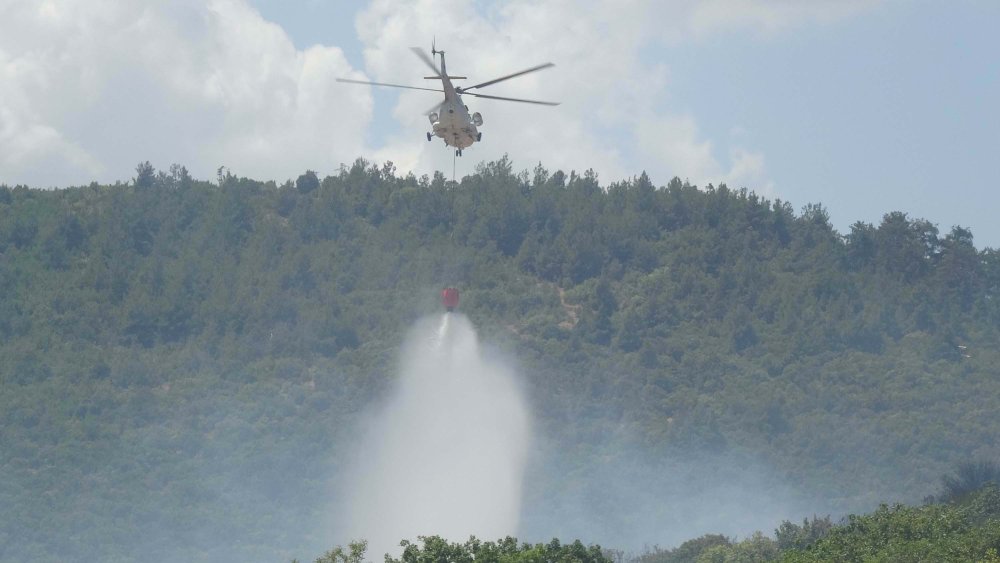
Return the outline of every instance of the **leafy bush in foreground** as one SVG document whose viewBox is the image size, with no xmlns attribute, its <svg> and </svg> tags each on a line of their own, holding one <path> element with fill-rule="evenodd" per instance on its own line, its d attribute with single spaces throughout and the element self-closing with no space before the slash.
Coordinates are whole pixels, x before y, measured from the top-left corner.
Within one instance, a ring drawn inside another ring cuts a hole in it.
<svg viewBox="0 0 1000 563">
<path fill-rule="evenodd" d="M 988 487 L 961 504 L 935 504 L 917 507 L 881 505 L 874 513 L 862 516 L 850 515 L 843 524 L 833 527 L 829 534 L 808 548 L 785 552 L 781 561 L 792 563 L 831 561 L 845 562 L 858 561 L 892 562 L 923 561 L 943 562 L 1000 561 L 1000 489 Z"/>
<path fill-rule="evenodd" d="M 518 543 L 517 539 L 509 536 L 498 541 L 482 541 L 474 537 L 463 543 L 451 542 L 438 536 L 421 536 L 418 544 L 404 540 L 401 544 L 404 548 L 402 554 L 397 558 L 386 556 L 385 563 L 586 563 L 614 563 L 598 545 L 585 546 L 578 540 L 564 545 L 556 538 L 546 544 Z M 315 563 L 362 563 L 368 545 L 362 541 L 351 543 L 346 550 L 339 546 L 316 559 Z"/>
<path fill-rule="evenodd" d="M 974 561 L 992 563 L 1000 563 L 1000 488 L 990 485 L 977 491 L 966 491 L 960 501 L 919 506 L 882 505 L 871 514 L 847 516 L 840 524 L 833 524 L 829 517 L 806 519 L 801 526 L 785 521 L 776 531 L 774 541 L 758 531 L 743 541 L 734 541 L 721 535 L 709 534 L 687 542 L 671 550 L 658 549 L 635 558 L 632 563 L 757 563 L 774 561 L 785 563 L 915 562 L 954 563 Z"/>
</svg>

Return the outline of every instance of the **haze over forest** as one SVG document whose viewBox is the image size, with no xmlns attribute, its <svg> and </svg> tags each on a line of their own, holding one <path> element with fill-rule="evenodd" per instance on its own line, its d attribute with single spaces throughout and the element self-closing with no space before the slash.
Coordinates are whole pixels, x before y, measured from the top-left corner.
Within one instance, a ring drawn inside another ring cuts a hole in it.
<svg viewBox="0 0 1000 563">
<path fill-rule="evenodd" d="M 734 535 L 773 529 L 781 519 L 872 510 L 881 502 L 916 502 L 937 491 L 940 476 L 969 459 L 996 459 L 1000 262 L 997 250 L 975 248 L 972 232 L 887 210 L 880 224 L 856 223 L 848 233 L 837 233 L 822 205 L 770 201 L 726 186 L 652 185 L 645 175 L 602 187 L 593 173 L 518 171 L 507 159 L 482 165 L 459 182 L 397 175 L 392 166 L 359 161 L 324 179 L 310 172 L 282 185 L 239 177 L 223 169 L 214 183 L 191 178 L 180 165 L 158 172 L 145 162 L 132 183 L 50 190 L 0 186 L 0 536 L 0 560 L 278 561 L 310 557 L 346 540 L 334 527 L 345 495 L 336 481 L 349 464 L 359 422 L 393 384 L 405 333 L 419 317 L 439 313 L 438 292 L 446 284 L 462 288 L 462 310 L 479 330 L 486 354 L 501 358 L 518 372 L 535 421 L 518 536 L 525 540 L 576 539 L 622 549 L 675 545 L 708 532 Z"/>
</svg>

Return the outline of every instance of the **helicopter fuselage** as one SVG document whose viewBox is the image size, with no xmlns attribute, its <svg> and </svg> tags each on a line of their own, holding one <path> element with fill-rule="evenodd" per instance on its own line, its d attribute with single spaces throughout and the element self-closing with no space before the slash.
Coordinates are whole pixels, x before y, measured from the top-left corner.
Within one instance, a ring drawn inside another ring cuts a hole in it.
<svg viewBox="0 0 1000 563">
<path fill-rule="evenodd" d="M 434 135 L 443 139 L 445 143 L 458 149 L 463 149 L 475 143 L 479 136 L 478 130 L 467 108 L 462 102 L 461 98 L 456 95 L 454 100 L 447 100 L 439 107 L 437 112 L 433 112 L 428 116 L 432 126 Z"/>
<path fill-rule="evenodd" d="M 445 99 L 436 110 L 428 115 L 434 135 L 443 139 L 446 144 L 460 150 L 469 147 L 481 138 L 476 125 L 482 125 L 482 119 L 480 113 L 470 114 L 468 108 L 463 102 L 461 96 L 456 90 L 447 73 L 443 51 L 437 51 L 433 53 L 441 56 L 441 78 Z"/>
</svg>

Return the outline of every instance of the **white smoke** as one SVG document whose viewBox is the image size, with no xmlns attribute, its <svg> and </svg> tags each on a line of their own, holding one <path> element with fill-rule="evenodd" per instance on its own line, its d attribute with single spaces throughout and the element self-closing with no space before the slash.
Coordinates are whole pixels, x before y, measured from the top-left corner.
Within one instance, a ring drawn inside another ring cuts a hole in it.
<svg viewBox="0 0 1000 563">
<path fill-rule="evenodd" d="M 472 535 L 490 540 L 518 533 L 523 480 L 530 437 L 530 416 L 512 370 L 483 357 L 472 324 L 462 315 L 452 313 L 420 321 L 410 335 L 402 356 L 400 377 L 391 396 L 365 433 L 355 469 L 349 479 L 344 529 L 350 538 L 369 540 L 369 555 L 375 560 L 388 551 L 398 553 L 400 539 L 415 540 L 418 535 L 439 535 L 454 541 L 463 541 Z"/>
</svg>

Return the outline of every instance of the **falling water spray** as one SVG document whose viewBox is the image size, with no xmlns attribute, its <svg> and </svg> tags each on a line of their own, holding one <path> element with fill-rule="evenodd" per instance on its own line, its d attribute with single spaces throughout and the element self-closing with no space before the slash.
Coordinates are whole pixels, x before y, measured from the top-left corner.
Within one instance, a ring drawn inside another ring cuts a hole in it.
<svg viewBox="0 0 1000 563">
<path fill-rule="evenodd" d="M 418 535 L 439 535 L 454 541 L 465 541 L 471 534 L 488 540 L 518 533 L 523 479 L 530 436 L 530 416 L 514 373 L 500 362 L 483 357 L 475 331 L 466 317 L 453 312 L 419 321 L 409 336 L 401 358 L 400 377 L 390 398 L 373 418 L 362 444 L 355 469 L 349 481 L 345 530 L 352 539 L 367 539 L 374 560 L 387 552 L 398 552 L 400 539 L 415 540 Z"/>
</svg>

